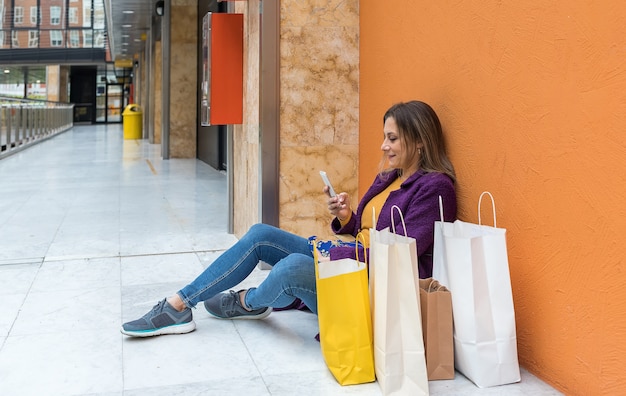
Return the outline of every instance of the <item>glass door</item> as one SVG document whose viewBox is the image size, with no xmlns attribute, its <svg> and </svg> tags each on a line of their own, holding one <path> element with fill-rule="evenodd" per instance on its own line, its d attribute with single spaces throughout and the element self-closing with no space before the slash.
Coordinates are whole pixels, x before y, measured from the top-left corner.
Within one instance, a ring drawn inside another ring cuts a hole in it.
<svg viewBox="0 0 626 396">
<path fill-rule="evenodd" d="M 121 123 L 123 110 L 129 101 L 130 95 L 130 88 L 132 81 L 132 68 L 116 68 L 112 62 L 98 66 L 96 85 L 96 123 Z"/>
<path fill-rule="evenodd" d="M 124 102 L 123 84 L 107 84 L 107 97 L 106 101 L 107 105 L 106 120 L 107 123 L 122 122 L 122 114 Z"/>
<path fill-rule="evenodd" d="M 101 123 L 106 123 L 107 110 L 106 89 L 106 82 L 98 82 L 96 90 L 96 122 Z"/>
</svg>

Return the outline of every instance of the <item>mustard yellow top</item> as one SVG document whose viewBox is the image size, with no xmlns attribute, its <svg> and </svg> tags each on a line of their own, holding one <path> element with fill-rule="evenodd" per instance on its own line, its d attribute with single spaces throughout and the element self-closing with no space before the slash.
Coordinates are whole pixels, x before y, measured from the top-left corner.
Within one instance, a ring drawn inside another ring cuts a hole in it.
<svg viewBox="0 0 626 396">
<path fill-rule="evenodd" d="M 402 183 L 402 179 L 398 178 L 391 183 L 388 187 L 379 194 L 374 197 L 365 205 L 362 216 L 361 223 L 361 233 L 364 237 L 366 247 L 369 247 L 369 229 L 374 228 L 381 210 L 391 192 L 399 189 Z M 349 222 L 351 218 L 351 216 L 344 220 L 346 221 L 341 221 L 341 225 L 343 226 Z"/>
</svg>

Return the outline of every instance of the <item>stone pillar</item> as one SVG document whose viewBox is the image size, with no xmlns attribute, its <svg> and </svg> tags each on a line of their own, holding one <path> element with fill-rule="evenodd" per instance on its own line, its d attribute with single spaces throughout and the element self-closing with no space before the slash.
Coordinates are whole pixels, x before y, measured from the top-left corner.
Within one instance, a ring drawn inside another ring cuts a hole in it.
<svg viewBox="0 0 626 396">
<path fill-rule="evenodd" d="M 69 103 L 69 82 L 70 66 L 62 65 L 64 66 L 60 66 L 60 70 L 59 87 L 60 87 L 59 94 L 59 101 L 63 103 Z"/>
<path fill-rule="evenodd" d="M 60 101 L 60 93 L 61 89 L 60 82 L 60 65 L 50 65 L 46 67 L 46 90 L 47 100 L 56 102 Z"/>
<path fill-rule="evenodd" d="M 199 88 L 197 81 L 197 48 L 198 32 L 197 26 L 198 14 L 197 0 L 171 0 L 170 84 L 170 158 L 196 158 L 197 142 L 196 138 L 197 132 L 197 92 Z"/>
<path fill-rule="evenodd" d="M 244 14 L 244 82 L 243 125 L 234 125 L 233 138 L 233 150 L 232 169 L 228 169 L 228 173 L 233 171 L 234 195 L 233 209 L 234 213 L 233 226 L 235 235 L 240 236 L 244 234 L 252 224 L 259 222 L 259 192 L 260 148 L 259 144 L 260 124 L 260 86 L 259 82 L 260 74 L 260 0 L 249 0 L 248 2 L 235 2 L 235 12 Z"/>
<path fill-rule="evenodd" d="M 148 90 L 148 62 L 147 51 L 143 51 L 141 54 L 139 66 L 140 71 L 141 75 L 141 91 L 139 94 L 139 102 L 144 108 L 146 105 L 146 98 Z"/>
<path fill-rule="evenodd" d="M 337 192 L 345 191 L 351 194 L 355 206 L 358 201 L 359 119 L 359 0 L 281 0 L 280 53 L 280 228 L 305 236 L 330 234 L 329 225 L 331 218 L 326 207 L 319 170 L 325 170 Z"/>
<path fill-rule="evenodd" d="M 280 146 L 279 185 L 274 187 L 279 189 L 279 224 L 281 228 L 304 236 L 328 234 L 330 217 L 325 204 L 319 170 L 326 170 L 337 190 L 349 192 L 358 202 L 359 108 L 359 0 L 280 0 Z M 263 98 L 260 76 L 259 59 L 263 50 L 260 46 L 260 0 L 236 2 L 236 12 L 244 13 L 244 123 L 234 127 L 234 149 L 233 168 L 234 176 L 234 231 L 240 237 L 253 224 L 259 221 L 259 171 L 261 166 L 259 140 L 260 102 Z"/>
<path fill-rule="evenodd" d="M 154 126 L 154 144 L 161 144 L 162 126 L 162 121 L 161 116 L 163 108 L 162 107 L 162 72 L 163 68 L 162 59 L 162 41 L 157 41 L 155 44 L 154 55 L 155 63 L 154 63 L 153 90 L 154 111 L 151 116 L 153 118 Z"/>
</svg>

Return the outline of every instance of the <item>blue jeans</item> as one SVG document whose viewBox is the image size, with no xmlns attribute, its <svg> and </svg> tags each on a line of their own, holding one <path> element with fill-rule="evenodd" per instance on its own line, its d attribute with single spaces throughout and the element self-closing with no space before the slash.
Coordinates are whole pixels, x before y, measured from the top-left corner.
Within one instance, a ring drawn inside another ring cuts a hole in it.
<svg viewBox="0 0 626 396">
<path fill-rule="evenodd" d="M 192 282 L 178 292 L 186 306 L 193 307 L 200 302 L 208 299 L 221 292 L 231 288 L 243 281 L 254 269 L 260 260 L 272 266 L 272 268 L 264 281 L 256 288 L 249 289 L 245 297 L 245 303 L 251 310 L 267 307 L 280 308 L 288 306 L 298 298 L 313 312 L 317 313 L 317 303 L 314 259 L 306 239 L 266 224 L 256 224 L 236 243 L 219 257 Z"/>
</svg>

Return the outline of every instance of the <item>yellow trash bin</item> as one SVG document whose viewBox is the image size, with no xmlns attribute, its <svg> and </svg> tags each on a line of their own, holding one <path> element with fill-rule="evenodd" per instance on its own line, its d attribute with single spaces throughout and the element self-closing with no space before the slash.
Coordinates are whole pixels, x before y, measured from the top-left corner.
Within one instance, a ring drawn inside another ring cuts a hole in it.
<svg viewBox="0 0 626 396">
<path fill-rule="evenodd" d="M 122 114 L 123 116 L 123 131 L 124 139 L 142 139 L 142 120 L 143 114 L 142 110 L 140 106 L 135 104 L 129 104 L 124 110 Z"/>
</svg>

